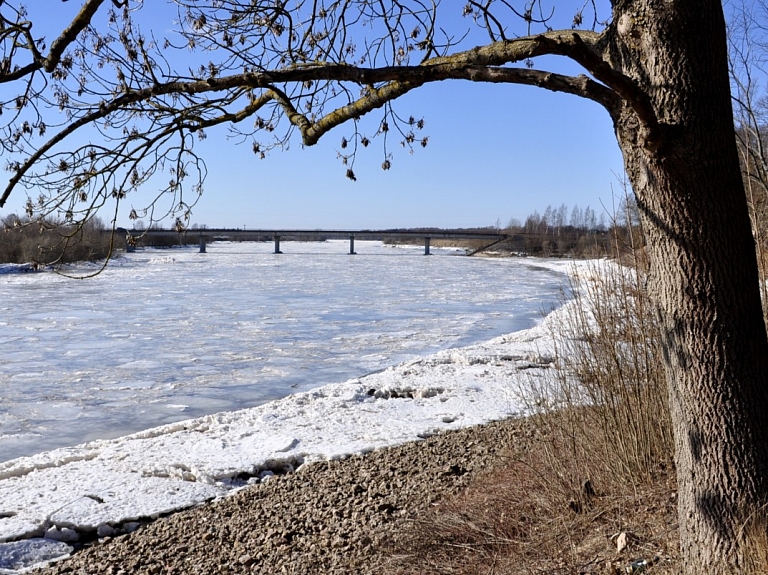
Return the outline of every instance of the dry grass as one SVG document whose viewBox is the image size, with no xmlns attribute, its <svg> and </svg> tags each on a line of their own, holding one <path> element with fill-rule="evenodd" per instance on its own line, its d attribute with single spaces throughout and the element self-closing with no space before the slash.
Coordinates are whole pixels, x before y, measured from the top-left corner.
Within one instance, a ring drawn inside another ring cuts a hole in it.
<svg viewBox="0 0 768 575">
<path fill-rule="evenodd" d="M 532 433 L 528 443 L 507 456 L 494 471 L 482 476 L 461 496 L 442 502 L 433 512 L 413 524 L 413 530 L 393 552 L 391 574 L 622 573 L 634 572 L 675 573 L 679 571 L 677 527 L 671 428 L 655 316 L 643 290 L 643 270 L 595 264 L 570 286 L 576 300 L 573 314 L 552 333 L 557 349 L 556 367 L 543 382 L 533 382 L 525 394 L 530 402 Z"/>
<path fill-rule="evenodd" d="M 656 316 L 643 289 L 644 273 L 640 270 L 610 265 L 593 264 L 571 286 L 575 301 L 572 312 L 552 335 L 556 343 L 557 355 L 556 369 L 542 389 L 533 389 L 536 406 L 549 406 L 551 434 L 567 437 L 574 452 L 580 452 L 583 459 L 597 458 L 603 461 L 609 473 L 622 482 L 634 485 L 651 481 L 659 467 L 666 468 L 672 465 L 673 443 L 666 385 Z M 584 405 L 595 406 L 591 409 L 575 409 Z"/>
<path fill-rule="evenodd" d="M 576 461 L 569 446 L 542 432 L 541 421 L 535 423 L 537 430 L 524 448 L 507 456 L 496 469 L 478 477 L 462 495 L 444 500 L 427 515 L 414 522 L 411 529 L 393 550 L 387 573 L 403 575 L 419 574 L 428 575 L 549 573 L 553 574 L 624 573 L 634 562 L 645 561 L 653 565 L 645 571 L 662 574 L 678 572 L 676 508 L 674 482 L 670 468 L 657 473 L 652 481 L 636 486 L 619 483 L 599 461 Z M 626 546 L 619 551 L 617 544 L 626 539 Z M 559 460 L 562 464 L 553 468 L 553 460 Z M 576 477 L 580 487 L 574 490 Z"/>
<path fill-rule="evenodd" d="M 643 272 L 614 266 L 598 269 L 596 265 L 570 287 L 577 301 L 573 314 L 553 333 L 558 354 L 555 370 L 542 382 L 532 382 L 526 393 L 533 415 L 529 418 L 532 431 L 528 441 L 508 454 L 494 471 L 479 477 L 462 496 L 443 501 L 433 512 L 413 524 L 413 529 L 393 551 L 390 574 L 627 573 L 633 569 L 663 573 L 678 573 L 676 507 L 671 432 L 655 320 L 642 288 Z"/>
<path fill-rule="evenodd" d="M 646 262 L 642 251 L 632 245 L 616 247 L 624 266 L 595 264 L 570 285 L 576 301 L 573 314 L 553 332 L 558 357 L 550 377 L 532 383 L 528 390 L 531 436 L 508 452 L 494 470 L 479 476 L 461 495 L 443 500 L 394 544 L 386 573 L 402 575 L 536 574 L 641 573 L 665 574 L 680 573 L 676 491 L 671 425 L 656 316 L 644 290 Z M 759 509 L 742 529 L 741 575 L 768 575 L 768 513 Z"/>
</svg>

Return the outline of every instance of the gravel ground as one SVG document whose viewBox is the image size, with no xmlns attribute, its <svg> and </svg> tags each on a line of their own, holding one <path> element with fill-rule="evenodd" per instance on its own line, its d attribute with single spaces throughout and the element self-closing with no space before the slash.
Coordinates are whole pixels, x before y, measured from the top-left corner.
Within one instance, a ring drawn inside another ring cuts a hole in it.
<svg viewBox="0 0 768 575">
<path fill-rule="evenodd" d="M 524 421 L 509 420 L 433 436 L 429 439 L 342 460 L 305 465 L 296 472 L 271 478 L 267 483 L 246 488 L 229 497 L 157 520 L 128 535 L 101 540 L 75 553 L 72 558 L 55 564 L 44 571 L 44 575 L 71 573 L 88 574 L 237 574 L 244 573 L 303 574 L 380 573 L 392 543 L 402 536 L 405 525 L 443 496 L 460 490 L 477 472 L 491 467 L 506 448 L 530 435 L 529 428 Z"/>
</svg>

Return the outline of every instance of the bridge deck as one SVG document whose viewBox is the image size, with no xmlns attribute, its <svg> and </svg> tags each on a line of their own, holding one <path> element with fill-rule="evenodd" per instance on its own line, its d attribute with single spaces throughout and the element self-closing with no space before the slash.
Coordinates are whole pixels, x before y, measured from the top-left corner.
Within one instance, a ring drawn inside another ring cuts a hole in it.
<svg viewBox="0 0 768 575">
<path fill-rule="evenodd" d="M 490 240 L 489 244 L 473 251 L 472 254 L 476 253 L 509 238 L 509 234 L 460 230 L 322 230 L 276 229 L 271 230 L 257 229 L 205 229 L 179 231 L 173 230 L 124 230 L 126 237 L 126 249 L 130 252 L 135 244 L 135 238 L 144 237 L 177 237 L 181 235 L 199 237 L 200 252 L 205 252 L 207 241 L 235 239 L 257 241 L 274 240 L 274 253 L 280 254 L 280 240 L 309 240 L 348 239 L 350 243 L 349 254 L 355 254 L 354 239 L 404 239 L 421 238 L 424 243 L 425 255 L 430 255 L 430 239 L 457 239 Z"/>
<path fill-rule="evenodd" d="M 135 237 L 142 236 L 177 236 L 181 234 L 194 236 L 219 237 L 227 236 L 237 238 L 256 236 L 273 237 L 278 236 L 284 239 L 299 237 L 304 238 L 312 238 L 345 239 L 353 236 L 359 239 L 410 238 L 419 238 L 430 237 L 436 239 L 506 239 L 510 235 L 505 233 L 455 230 L 400 230 L 396 229 L 374 230 L 337 230 L 263 229 L 242 229 L 207 228 L 203 229 L 190 229 L 180 232 L 173 230 L 127 230 L 128 234 Z"/>
</svg>

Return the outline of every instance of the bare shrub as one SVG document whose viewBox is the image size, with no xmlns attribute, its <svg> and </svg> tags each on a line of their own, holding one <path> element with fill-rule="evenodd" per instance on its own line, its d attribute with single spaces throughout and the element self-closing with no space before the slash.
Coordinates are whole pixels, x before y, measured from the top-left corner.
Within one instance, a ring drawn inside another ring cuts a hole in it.
<svg viewBox="0 0 768 575">
<path fill-rule="evenodd" d="M 557 359 L 553 377 L 540 389 L 533 390 L 539 412 L 556 410 L 552 417 L 560 422 L 554 431 L 567 437 L 576 452 L 583 450 L 601 459 L 617 480 L 632 483 L 648 481 L 658 468 L 672 465 L 673 444 L 666 385 L 656 318 L 643 288 L 644 272 L 637 268 L 628 268 L 606 261 L 589 263 L 581 273 L 574 275 L 571 285 L 574 300 L 569 305 L 571 310 L 553 337 L 556 343 Z"/>
<path fill-rule="evenodd" d="M 2 239 L 0 243 L 0 263 L 27 263 L 37 265 L 54 265 L 79 261 L 104 259 L 110 256 L 113 250 L 113 234 L 98 218 L 93 218 L 79 226 L 61 224 L 54 221 L 36 221 L 10 216 L 4 220 L 0 232 Z"/>
<path fill-rule="evenodd" d="M 744 575 L 764 575 L 768 574 L 768 515 L 765 508 L 756 510 L 754 516 L 746 520 L 740 534 L 742 541 L 741 547 L 744 551 L 744 559 L 742 563 L 743 567 L 740 572 Z"/>
<path fill-rule="evenodd" d="M 555 370 L 542 382 L 532 381 L 526 397 L 533 413 L 546 414 L 547 433 L 550 439 L 570 446 L 573 467 L 578 469 L 579 461 L 598 460 L 615 482 L 633 484 L 650 482 L 657 471 L 669 469 L 673 464 L 673 441 L 666 382 L 657 317 L 645 290 L 648 268 L 637 208 L 626 183 L 622 181 L 623 195 L 620 208 L 612 219 L 613 260 L 592 260 L 573 270 L 569 280 L 568 293 L 573 299 L 562 302 L 568 311 L 552 329 L 556 355 Z M 577 491 L 588 477 L 570 477 L 571 491 Z M 554 472 L 559 475 L 558 461 L 553 460 Z"/>
<path fill-rule="evenodd" d="M 653 565 L 653 573 L 664 574 L 678 572 L 676 506 L 671 469 L 652 483 L 629 489 L 614 482 L 609 470 L 594 458 L 581 459 L 573 456 L 572 446 L 559 435 L 547 435 L 558 423 L 548 415 L 541 415 L 538 422 L 530 421 L 534 430 L 530 441 L 514 447 L 495 469 L 476 478 L 465 492 L 442 501 L 427 514 L 412 523 L 409 530 L 393 548 L 384 573 L 404 575 L 444 575 L 546 573 L 566 574 L 587 573 L 626 574 L 633 564 Z M 568 478 L 583 476 L 586 464 L 594 482 L 584 483 L 575 493 Z M 621 533 L 625 534 L 626 546 L 619 548 L 616 542 Z"/>
<path fill-rule="evenodd" d="M 657 320 L 643 288 L 645 280 L 642 251 L 635 248 L 631 239 L 615 249 L 631 267 L 608 261 L 592 261 L 573 275 L 566 318 L 552 329 L 556 352 L 555 366 L 548 378 L 532 379 L 525 396 L 530 405 L 533 442 L 509 455 L 495 471 L 476 480 L 462 496 L 444 501 L 428 516 L 417 522 L 402 544 L 395 549 L 388 573 L 457 574 L 482 573 L 626 573 L 652 569 L 656 573 L 678 573 L 678 541 L 672 435 Z M 616 538 L 624 533 L 624 547 L 617 546 Z"/>
<path fill-rule="evenodd" d="M 763 306 L 764 319 L 768 324 L 768 148 L 768 102 L 763 84 L 764 70 L 768 58 L 765 29 L 760 23 L 765 18 L 767 5 L 763 1 L 755 3 L 741 3 L 736 9 L 729 25 L 729 51 L 731 84 L 733 93 L 735 132 L 745 190 L 748 204 L 751 229 L 755 243 Z"/>
</svg>

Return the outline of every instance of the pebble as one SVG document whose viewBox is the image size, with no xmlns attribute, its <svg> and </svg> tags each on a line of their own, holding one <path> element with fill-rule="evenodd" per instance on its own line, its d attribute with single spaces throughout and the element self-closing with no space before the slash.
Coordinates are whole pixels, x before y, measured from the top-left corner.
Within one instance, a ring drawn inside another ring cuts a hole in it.
<svg viewBox="0 0 768 575">
<path fill-rule="evenodd" d="M 389 549 L 398 538 L 407 537 L 407 526 L 442 496 L 461 490 L 477 473 L 494 465 L 503 451 L 524 441 L 529 423 L 524 420 L 507 420 L 431 436 L 427 439 L 348 458 L 306 465 L 298 470 L 245 488 L 232 496 L 151 522 L 134 532 L 89 545 L 66 560 L 47 567 L 45 575 L 109 573 L 196 575 L 233 573 L 340 574 L 349 573 L 380 574 Z"/>
</svg>

